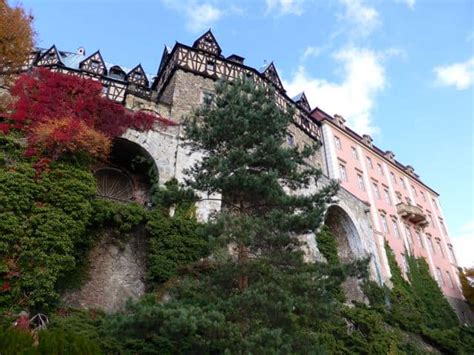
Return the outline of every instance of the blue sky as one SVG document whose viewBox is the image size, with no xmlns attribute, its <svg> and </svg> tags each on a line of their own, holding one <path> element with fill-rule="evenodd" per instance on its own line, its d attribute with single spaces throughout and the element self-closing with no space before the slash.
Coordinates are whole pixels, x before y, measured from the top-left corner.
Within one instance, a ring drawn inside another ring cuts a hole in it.
<svg viewBox="0 0 474 355">
<path fill-rule="evenodd" d="M 474 2 L 469 0 L 319 0 L 270 0 L 252 1 L 200 0 L 162 1 L 86 0 L 79 1 L 55 0 L 23 0 L 22 4 L 34 14 L 39 46 L 46 47 L 56 44 L 59 49 L 73 51 L 83 45 L 89 54 L 99 48 L 106 61 L 131 67 L 141 62 L 147 72 L 156 73 L 164 44 L 171 46 L 177 41 L 190 44 L 207 29 L 211 27 L 226 56 L 233 53 L 245 56 L 247 64 L 258 68 L 266 61 L 274 61 L 290 95 L 304 90 L 312 106 L 319 106 L 330 114 L 341 113 L 358 133 L 370 133 L 379 147 L 393 151 L 402 163 L 412 165 L 423 180 L 441 195 L 441 202 L 461 263 L 474 265 L 474 150 L 473 146 L 474 96 Z"/>
</svg>

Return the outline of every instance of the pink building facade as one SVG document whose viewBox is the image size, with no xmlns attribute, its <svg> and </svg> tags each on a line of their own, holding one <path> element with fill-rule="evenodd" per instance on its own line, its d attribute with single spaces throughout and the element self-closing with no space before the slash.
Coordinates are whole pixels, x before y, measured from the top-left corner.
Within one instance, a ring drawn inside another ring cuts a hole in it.
<svg viewBox="0 0 474 355">
<path fill-rule="evenodd" d="M 408 271 L 404 256 L 407 252 L 417 256 L 423 256 L 427 261 L 432 275 L 448 298 L 463 299 L 458 274 L 458 267 L 453 247 L 439 202 L 437 193 L 422 182 L 411 166 L 399 163 L 391 151 L 384 151 L 375 146 L 368 135 L 360 136 L 345 125 L 344 119 L 337 115 L 333 117 L 317 108 L 311 113 L 321 124 L 325 169 L 329 177 L 340 181 L 342 187 L 366 203 L 370 210 L 370 217 L 375 241 L 384 279 L 389 281 L 391 274 L 384 248 L 384 242 L 387 241 L 395 253 L 398 262 L 403 271 Z"/>
</svg>

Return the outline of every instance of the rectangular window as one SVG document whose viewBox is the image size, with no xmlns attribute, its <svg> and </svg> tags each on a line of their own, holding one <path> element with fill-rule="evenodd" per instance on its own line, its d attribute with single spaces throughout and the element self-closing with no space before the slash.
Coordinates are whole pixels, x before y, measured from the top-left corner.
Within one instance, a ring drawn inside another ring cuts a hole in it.
<svg viewBox="0 0 474 355">
<path fill-rule="evenodd" d="M 367 161 L 369 168 L 373 169 L 373 166 L 372 161 L 370 157 L 367 157 Z"/>
<path fill-rule="evenodd" d="M 361 174 L 357 174 L 358 181 L 358 185 L 360 190 L 365 191 L 365 185 L 363 177 Z"/>
<path fill-rule="evenodd" d="M 382 223 L 383 232 L 385 233 L 389 233 L 388 225 L 386 219 L 385 215 L 381 214 L 380 216 Z"/>
<path fill-rule="evenodd" d="M 373 188 L 375 195 L 378 198 L 376 199 L 380 199 L 381 198 L 379 189 L 377 183 L 374 182 L 373 184 Z"/>
<path fill-rule="evenodd" d="M 427 234 L 428 245 L 429 249 L 432 254 L 436 254 L 434 248 L 433 242 L 431 236 L 428 236 Z"/>
<path fill-rule="evenodd" d="M 346 182 L 348 181 L 347 172 L 345 166 L 342 164 L 339 165 L 340 170 L 341 180 Z"/>
<path fill-rule="evenodd" d="M 335 136 L 334 139 L 335 141 L 335 145 L 338 150 L 342 150 L 342 147 L 341 142 L 339 138 L 340 137 Z"/>
<path fill-rule="evenodd" d="M 413 246 L 413 240 L 411 232 L 409 227 L 407 226 L 405 226 L 406 233 L 408 242 L 411 248 L 412 244 Z"/>
<path fill-rule="evenodd" d="M 417 192 L 414 186 L 412 185 L 411 184 L 411 188 L 414 196 L 417 197 Z"/>
<path fill-rule="evenodd" d="M 394 173 L 392 172 L 390 172 L 390 174 L 392 182 L 395 182 L 393 183 L 397 184 L 397 181 Z"/>
<path fill-rule="evenodd" d="M 448 249 L 450 257 L 451 257 L 451 261 L 455 264 L 457 264 L 457 262 L 453 249 L 452 245 L 449 245 Z"/>
<path fill-rule="evenodd" d="M 396 220 L 392 220 L 392 222 L 394 233 L 396 237 L 400 238 L 400 233 L 398 227 L 397 221 Z"/>
<path fill-rule="evenodd" d="M 424 191 L 420 191 L 421 197 L 422 195 L 422 199 L 425 203 L 426 201 L 426 197 L 424 193 L 422 192 Z"/>
<path fill-rule="evenodd" d="M 358 153 L 356 148 L 355 147 L 351 147 L 352 157 L 357 160 L 358 160 Z"/>
<path fill-rule="evenodd" d="M 442 231 L 443 231 L 444 235 L 447 235 L 447 231 L 444 223 L 441 219 L 439 219 Z"/>
<path fill-rule="evenodd" d="M 440 268 L 438 267 L 436 268 L 437 274 L 438 282 L 440 286 L 444 286 L 444 281 L 442 273 Z"/>
<path fill-rule="evenodd" d="M 380 175 L 384 176 L 383 168 L 381 164 L 377 163 L 377 168 Z"/>
<path fill-rule="evenodd" d="M 434 226 L 434 223 L 433 218 L 430 212 L 428 210 L 427 213 L 430 220 L 432 226 Z"/>
<path fill-rule="evenodd" d="M 406 203 L 409 205 L 411 205 L 411 199 L 408 197 L 404 198 L 406 199 Z"/>
<path fill-rule="evenodd" d="M 384 198 L 386 203 L 390 205 L 392 204 L 391 199 L 389 193 L 390 192 L 386 189 L 384 189 Z"/>
<path fill-rule="evenodd" d="M 401 177 L 400 176 L 400 181 L 403 188 L 406 189 L 406 187 L 404 179 Z"/>
<path fill-rule="evenodd" d="M 206 65 L 207 72 L 208 71 L 214 71 L 215 69 L 215 61 L 210 59 L 208 59 Z"/>
<path fill-rule="evenodd" d="M 437 240 L 438 249 L 439 249 L 443 258 L 445 257 L 444 251 L 442 247 L 441 242 L 440 240 Z"/>
<path fill-rule="evenodd" d="M 455 288 L 454 287 L 453 281 L 449 272 L 450 271 L 446 271 L 446 274 L 447 278 L 446 278 L 448 282 L 448 286 L 451 288 Z"/>
<path fill-rule="evenodd" d="M 432 202 L 436 209 L 439 209 L 436 201 L 434 198 L 432 198 Z"/>
<path fill-rule="evenodd" d="M 421 234 L 418 232 L 416 232 L 416 237 L 419 244 L 421 248 L 424 248 L 423 242 L 422 241 Z"/>
</svg>

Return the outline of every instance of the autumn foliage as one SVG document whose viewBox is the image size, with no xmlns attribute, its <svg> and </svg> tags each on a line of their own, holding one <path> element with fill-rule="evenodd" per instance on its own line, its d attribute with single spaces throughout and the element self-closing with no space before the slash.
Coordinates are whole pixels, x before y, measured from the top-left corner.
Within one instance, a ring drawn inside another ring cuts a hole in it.
<svg viewBox="0 0 474 355">
<path fill-rule="evenodd" d="M 155 122 L 164 123 L 169 123 L 160 117 L 145 112 L 131 112 L 121 105 L 108 99 L 102 95 L 102 86 L 100 82 L 75 76 L 52 72 L 43 67 L 30 73 L 21 75 L 13 86 L 11 93 L 15 99 L 6 123 L 0 123 L 0 131 L 7 132 L 11 129 L 21 130 L 26 135 L 28 143 L 27 155 L 36 155 L 54 160 L 66 153 L 86 153 L 98 158 L 105 158 L 109 151 L 112 139 L 121 135 L 130 128 L 140 131 L 148 130 L 152 128 Z"/>
<path fill-rule="evenodd" d="M 33 17 L 25 12 L 21 6 L 10 7 L 5 0 L 0 0 L 0 73 L 3 75 L 9 75 L 13 73 L 17 73 L 20 68 L 25 64 L 33 48 L 34 36 L 34 32 L 31 25 Z"/>
</svg>

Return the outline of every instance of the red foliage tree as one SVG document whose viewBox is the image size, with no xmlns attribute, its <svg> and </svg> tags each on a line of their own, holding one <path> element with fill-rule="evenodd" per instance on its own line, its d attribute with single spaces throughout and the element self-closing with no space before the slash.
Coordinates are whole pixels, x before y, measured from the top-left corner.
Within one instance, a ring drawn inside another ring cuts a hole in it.
<svg viewBox="0 0 474 355">
<path fill-rule="evenodd" d="M 28 141 L 27 154 L 38 154 L 55 160 L 64 153 L 85 152 L 95 157 L 105 157 L 108 153 L 112 138 L 120 136 L 129 128 L 142 131 L 151 129 L 156 122 L 167 125 L 173 124 L 169 120 L 144 112 L 131 112 L 121 105 L 102 96 L 102 85 L 97 81 L 59 73 L 52 72 L 44 68 L 40 68 L 32 73 L 21 75 L 16 82 L 11 91 L 15 99 L 12 108 L 8 126 L 4 124 L 0 127 L 0 131 L 6 132 L 10 128 L 18 129 L 26 134 Z"/>
</svg>

